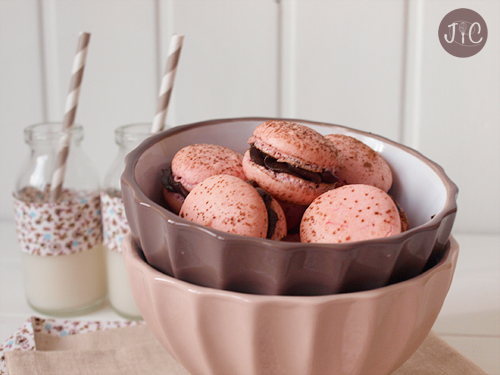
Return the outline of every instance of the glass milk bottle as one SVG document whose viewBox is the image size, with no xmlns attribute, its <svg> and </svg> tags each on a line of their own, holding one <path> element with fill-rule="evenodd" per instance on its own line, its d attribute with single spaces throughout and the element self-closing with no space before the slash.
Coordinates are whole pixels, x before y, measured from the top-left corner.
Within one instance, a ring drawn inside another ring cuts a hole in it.
<svg viewBox="0 0 500 375">
<path fill-rule="evenodd" d="M 106 248 L 109 300 L 113 309 L 121 315 L 129 319 L 141 319 L 140 313 L 136 305 L 131 292 L 122 254 L 121 242 L 129 228 L 126 218 L 121 193 L 121 178 L 125 165 L 125 156 L 151 134 L 151 123 L 138 123 L 119 127 L 115 131 L 115 141 L 119 147 L 118 154 L 105 177 L 103 190 L 101 196 L 103 220 L 104 244 Z"/>
<path fill-rule="evenodd" d="M 69 130 L 71 138 L 61 194 L 54 200 L 50 200 L 50 187 L 59 146 L 59 140 L 64 134 L 62 123 L 42 123 L 27 127 L 24 131 L 25 139 L 30 148 L 30 155 L 19 175 L 14 194 L 15 221 L 18 239 L 21 248 L 26 298 L 33 309 L 45 314 L 58 316 L 79 315 L 95 309 L 103 303 L 107 295 L 105 262 L 102 241 L 102 228 L 98 173 L 82 150 L 83 128 L 76 124 Z"/>
</svg>

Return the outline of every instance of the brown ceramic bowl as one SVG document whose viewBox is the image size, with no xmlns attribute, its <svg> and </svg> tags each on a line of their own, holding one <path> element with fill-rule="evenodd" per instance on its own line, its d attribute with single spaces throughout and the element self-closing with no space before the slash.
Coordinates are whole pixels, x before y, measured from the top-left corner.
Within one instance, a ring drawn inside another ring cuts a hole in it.
<svg viewBox="0 0 500 375">
<path fill-rule="evenodd" d="M 187 221 L 166 209 L 160 179 L 162 169 L 168 165 L 177 151 L 187 145 L 197 143 L 212 143 L 222 145 L 243 153 L 248 147 L 247 141 L 256 126 L 269 118 L 242 118 L 206 121 L 174 128 L 150 137 L 127 156 L 125 170 L 122 176 L 122 192 L 128 221 L 135 241 L 142 249 L 149 264 L 166 274 L 201 286 L 259 294 L 292 295 L 319 295 L 372 289 L 416 276 L 420 273 L 431 256 L 441 256 L 448 240 L 456 213 L 457 188 L 440 167 L 416 151 L 382 137 L 341 126 L 298 120 L 291 120 L 311 127 L 323 134 L 340 133 L 355 137 L 382 154 L 393 170 L 394 182 L 390 193 L 406 211 L 410 222 L 410 230 L 392 237 L 339 244 L 317 244 L 282 242 L 246 237 L 222 232 Z"/>
<path fill-rule="evenodd" d="M 246 294 L 197 286 L 163 274 L 147 264 L 129 234 L 123 241 L 124 259 L 134 298 L 146 323 L 163 347 L 192 374 L 218 375 L 222 374 L 241 375 L 279 374 L 296 375 L 318 374 L 353 375 L 388 375 L 404 363 L 420 346 L 435 322 L 449 289 L 458 257 L 458 246 L 452 237 L 440 261 L 425 272 L 409 280 L 369 291 L 321 296 L 275 296 Z"/>
</svg>

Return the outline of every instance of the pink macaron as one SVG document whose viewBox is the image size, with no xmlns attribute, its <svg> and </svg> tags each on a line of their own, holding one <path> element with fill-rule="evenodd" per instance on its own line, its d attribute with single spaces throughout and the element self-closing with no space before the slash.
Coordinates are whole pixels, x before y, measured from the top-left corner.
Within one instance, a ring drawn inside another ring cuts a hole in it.
<svg viewBox="0 0 500 375">
<path fill-rule="evenodd" d="M 257 126 L 248 142 L 251 146 L 244 155 L 243 168 L 247 178 L 252 180 L 278 200 L 303 205 L 311 203 L 317 196 L 337 186 L 338 179 L 335 174 L 342 164 L 338 151 L 332 143 L 322 135 L 309 127 L 288 121 L 273 120 L 265 122 Z"/>
<path fill-rule="evenodd" d="M 343 162 L 344 166 L 341 170 L 337 171 L 337 175 L 345 184 L 365 184 L 374 186 L 388 192 L 392 185 L 393 179 L 391 168 L 382 156 L 367 145 L 353 137 L 341 134 L 332 134 L 324 136 L 333 143 L 343 156 Z"/>
<path fill-rule="evenodd" d="M 246 236 L 279 240 L 286 235 L 286 220 L 283 211 L 278 203 L 267 193 L 254 187 L 250 184 L 235 176 L 221 174 L 209 177 L 194 187 L 185 199 L 180 211 L 179 216 L 187 220 L 225 232 Z"/>
<path fill-rule="evenodd" d="M 399 211 L 391 196 L 379 188 L 369 185 L 355 184 L 353 185 L 346 185 L 336 189 L 328 191 L 317 198 L 309 205 L 302 218 L 300 229 L 300 242 L 329 243 L 340 243 L 387 237 L 401 233 L 402 225 Z"/>
<path fill-rule="evenodd" d="M 244 180 L 246 179 L 243 169 L 242 164 L 243 155 L 233 150 L 222 146 L 210 144 L 195 144 L 184 147 L 175 154 L 172 160 L 170 168 L 163 171 L 162 182 L 164 187 L 163 194 L 168 205 L 176 213 L 178 213 L 183 203 L 185 198 L 193 188 L 207 178 L 214 175 L 223 174 L 232 175 Z"/>
</svg>

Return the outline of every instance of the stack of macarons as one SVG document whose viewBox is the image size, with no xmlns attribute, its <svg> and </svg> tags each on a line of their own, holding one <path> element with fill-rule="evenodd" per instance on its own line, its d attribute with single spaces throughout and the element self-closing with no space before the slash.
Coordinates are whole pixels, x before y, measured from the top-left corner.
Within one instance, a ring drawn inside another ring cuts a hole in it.
<svg viewBox="0 0 500 375">
<path fill-rule="evenodd" d="M 221 174 L 234 176 L 244 180 L 246 179 L 242 165 L 243 156 L 239 153 L 222 146 L 209 144 L 195 144 L 183 148 L 176 153 L 168 169 L 164 170 L 162 175 L 163 193 L 166 202 L 172 211 L 178 214 L 185 198 L 194 187 L 209 177 Z"/>
<path fill-rule="evenodd" d="M 390 167 L 380 154 L 353 137 L 337 134 L 323 135 L 304 125 L 282 120 L 271 120 L 257 126 L 248 141 L 249 146 L 244 155 L 222 146 L 209 144 L 196 144 L 184 147 L 176 153 L 169 168 L 163 170 L 162 181 L 165 200 L 167 207 L 184 219 L 225 232 L 274 240 L 291 240 L 307 242 L 337 243 L 392 236 L 407 229 L 408 223 L 404 210 L 388 195 L 393 179 Z"/>
</svg>

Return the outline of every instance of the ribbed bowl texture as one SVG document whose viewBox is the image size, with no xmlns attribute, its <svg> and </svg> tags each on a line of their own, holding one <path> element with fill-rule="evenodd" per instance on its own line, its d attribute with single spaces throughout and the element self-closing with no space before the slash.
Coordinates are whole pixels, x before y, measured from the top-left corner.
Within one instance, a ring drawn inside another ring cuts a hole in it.
<svg viewBox="0 0 500 375">
<path fill-rule="evenodd" d="M 122 242 L 125 262 L 133 296 L 146 323 L 163 347 L 192 374 L 215 375 L 286 375 L 368 375 L 387 375 L 396 370 L 417 350 L 433 326 L 450 287 L 458 256 L 458 245 L 452 236 L 437 262 L 418 276 L 402 282 L 368 291 L 320 296 L 278 296 L 247 294 L 204 287 L 185 282 L 164 274 L 149 265 L 129 234 Z"/>
</svg>

